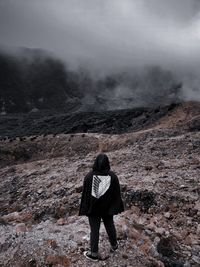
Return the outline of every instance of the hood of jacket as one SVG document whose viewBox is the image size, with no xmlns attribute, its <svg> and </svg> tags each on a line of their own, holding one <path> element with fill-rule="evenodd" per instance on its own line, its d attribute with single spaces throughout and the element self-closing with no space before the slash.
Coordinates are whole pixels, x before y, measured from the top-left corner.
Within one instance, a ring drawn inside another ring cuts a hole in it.
<svg viewBox="0 0 200 267">
<path fill-rule="evenodd" d="M 109 172 L 110 168 L 110 165 L 109 160 L 106 154 L 100 154 L 96 157 L 93 167 L 93 171 L 96 173 L 103 173 L 101 174 Z"/>
</svg>

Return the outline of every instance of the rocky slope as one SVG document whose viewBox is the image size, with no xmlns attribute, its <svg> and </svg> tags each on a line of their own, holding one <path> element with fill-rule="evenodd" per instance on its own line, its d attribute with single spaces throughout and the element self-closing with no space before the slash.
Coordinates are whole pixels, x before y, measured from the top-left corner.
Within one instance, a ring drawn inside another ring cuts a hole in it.
<svg viewBox="0 0 200 267">
<path fill-rule="evenodd" d="M 156 120 L 133 132 L 119 134 L 87 133 L 63 134 L 40 136 L 30 136 L 23 139 L 1 140 L 0 201 L 0 266 L 87 266 L 131 266 L 140 267 L 149 266 L 172 267 L 176 266 L 195 267 L 199 266 L 200 260 L 200 180 L 200 135 L 199 131 L 200 113 L 200 105 L 196 103 L 187 103 L 177 106 Z M 108 154 L 113 169 L 119 175 L 126 211 L 115 218 L 119 241 L 119 251 L 113 254 L 109 252 L 109 244 L 103 225 L 101 231 L 100 250 L 103 260 L 93 264 L 83 257 L 82 252 L 89 246 L 89 229 L 87 218 L 77 216 L 81 193 L 83 177 L 90 169 L 96 154 L 103 151 Z"/>
</svg>

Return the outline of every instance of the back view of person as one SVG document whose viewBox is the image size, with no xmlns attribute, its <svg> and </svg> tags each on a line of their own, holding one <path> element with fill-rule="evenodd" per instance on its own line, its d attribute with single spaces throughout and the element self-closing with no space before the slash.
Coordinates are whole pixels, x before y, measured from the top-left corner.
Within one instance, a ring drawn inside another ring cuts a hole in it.
<svg viewBox="0 0 200 267">
<path fill-rule="evenodd" d="M 111 251 L 115 251 L 118 247 L 116 231 L 113 219 L 113 215 L 117 214 L 125 210 L 123 204 L 121 197 L 121 193 L 118 178 L 115 173 L 110 170 L 110 164 L 107 155 L 103 154 L 99 154 L 95 160 L 92 171 L 89 172 L 84 179 L 82 197 L 80 206 L 79 215 L 83 215 L 88 216 L 90 227 L 90 251 L 85 251 L 84 253 L 85 257 L 94 261 L 98 261 L 99 257 L 98 251 L 99 237 L 99 231 L 102 218 L 106 230 L 108 235 L 111 246 Z"/>
</svg>

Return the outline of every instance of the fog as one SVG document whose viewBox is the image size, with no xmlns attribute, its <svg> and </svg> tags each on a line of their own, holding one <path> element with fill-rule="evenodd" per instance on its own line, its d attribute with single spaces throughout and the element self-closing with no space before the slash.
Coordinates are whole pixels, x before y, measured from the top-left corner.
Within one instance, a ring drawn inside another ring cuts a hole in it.
<svg viewBox="0 0 200 267">
<path fill-rule="evenodd" d="M 23 46 L 46 49 L 54 52 L 58 55 L 72 64 L 78 64 L 81 62 L 100 68 L 114 68 L 148 64 L 160 64 L 172 67 L 181 65 L 182 67 L 195 66 L 199 64 L 200 44 L 200 5 L 198 0 L 171 0 L 167 1 L 163 0 L 104 0 L 100 1 L 94 0 L 41 0 L 0 0 L 0 37 L 1 43 L 11 46 Z"/>
<path fill-rule="evenodd" d="M 173 71 L 182 80 L 184 79 L 184 86 L 187 98 L 194 98 L 193 93 L 195 91 L 194 95 L 200 97 L 199 89 L 192 90 L 191 86 L 197 88 L 200 65 L 200 0 L 100 0 L 26 0 L 0 0 L 0 44 L 9 47 L 20 47 L 39 48 L 53 52 L 57 56 L 68 63 L 72 67 L 85 66 L 94 72 L 99 73 L 119 72 L 121 70 L 132 69 L 139 69 L 145 66 L 158 65 L 165 69 Z M 191 74 L 195 76 L 191 80 Z"/>
</svg>

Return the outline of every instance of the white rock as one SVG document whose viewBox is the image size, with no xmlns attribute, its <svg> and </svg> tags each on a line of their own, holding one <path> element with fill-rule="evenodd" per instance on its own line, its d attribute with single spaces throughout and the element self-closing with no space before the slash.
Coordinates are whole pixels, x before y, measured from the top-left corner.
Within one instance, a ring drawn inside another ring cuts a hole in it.
<svg viewBox="0 0 200 267">
<path fill-rule="evenodd" d="M 163 228 L 156 228 L 155 231 L 157 234 L 164 235 L 165 233 L 165 229 Z"/>
<path fill-rule="evenodd" d="M 171 216 L 170 212 L 167 212 L 164 214 L 165 218 L 169 219 Z"/>
</svg>

